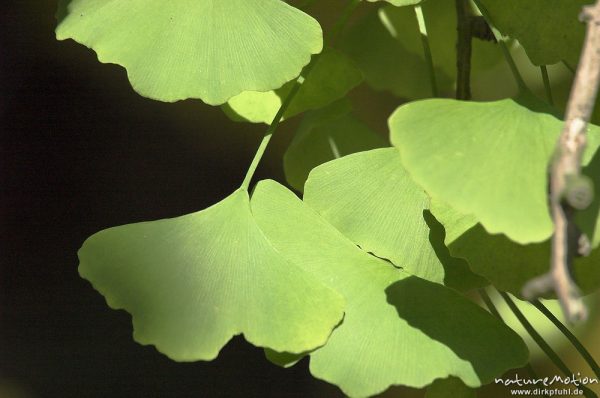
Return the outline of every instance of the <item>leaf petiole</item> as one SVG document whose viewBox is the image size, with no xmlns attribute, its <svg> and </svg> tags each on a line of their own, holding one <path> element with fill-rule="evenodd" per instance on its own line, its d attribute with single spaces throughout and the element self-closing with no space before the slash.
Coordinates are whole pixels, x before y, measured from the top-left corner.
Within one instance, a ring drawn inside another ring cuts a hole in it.
<svg viewBox="0 0 600 398">
<path fill-rule="evenodd" d="M 432 55 L 428 37 L 427 28 L 421 5 L 415 5 L 414 8 L 417 19 L 418 24 L 422 43 L 424 56 L 428 70 L 429 75 L 430 79 L 431 88 L 433 97 L 439 97 Z"/>
<path fill-rule="evenodd" d="M 520 91 L 530 91 L 527 86 L 522 76 L 519 71 L 515 62 L 511 55 L 507 45 L 503 36 L 495 26 L 487 10 L 479 0 L 473 0 L 473 1 L 480 12 L 488 23 L 495 37 L 497 42 L 500 47 L 504 57 L 518 86 Z"/>
<path fill-rule="evenodd" d="M 570 376 L 574 374 L 567 366 L 558 355 L 535 329 L 531 323 L 527 319 L 507 293 L 500 291 L 500 294 L 507 304 L 510 309 L 531 337 L 542 350 L 549 358 L 566 376 Z M 589 398 L 597 398 L 596 394 L 583 385 L 579 387 L 584 391 L 584 395 Z"/>
<path fill-rule="evenodd" d="M 285 113 L 300 89 L 305 80 L 313 69 L 316 64 L 319 60 L 321 54 L 317 54 L 304 69 L 283 101 L 279 109 L 265 133 L 257 150 L 252 160 L 241 186 L 241 189 L 248 190 L 250 183 L 273 135 L 276 131 Z M 347 23 L 352 12 L 359 4 L 360 0 L 351 0 L 341 13 L 332 31 L 332 42 L 334 42 Z"/>
<path fill-rule="evenodd" d="M 570 330 L 542 303 L 538 299 L 531 302 L 546 318 L 552 322 L 571 343 L 589 365 L 596 376 L 600 378 L 600 368 L 590 353 Z"/>
<path fill-rule="evenodd" d="M 547 69 L 547 65 L 540 65 L 540 69 L 545 89 L 548 102 L 550 105 L 554 106 L 554 104 L 551 87 Z"/>
</svg>

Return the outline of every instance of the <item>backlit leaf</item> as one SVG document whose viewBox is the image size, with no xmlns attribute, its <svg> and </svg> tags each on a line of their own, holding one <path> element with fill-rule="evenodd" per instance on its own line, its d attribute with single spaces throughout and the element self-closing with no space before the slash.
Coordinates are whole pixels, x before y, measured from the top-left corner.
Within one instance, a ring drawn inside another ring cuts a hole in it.
<svg viewBox="0 0 600 398">
<path fill-rule="evenodd" d="M 465 102 L 441 99 L 433 99 L 406 104 L 397 109 L 390 119 L 391 141 L 400 151 L 403 163 L 410 175 L 431 197 L 447 204 L 461 214 L 471 215 L 491 234 L 502 233 L 518 243 L 540 242 L 549 238 L 553 229 L 547 206 L 547 167 L 563 124 L 559 119 L 546 113 L 533 112 L 514 100 L 505 100 L 485 103 Z M 587 163 L 598 146 L 598 127 L 592 126 L 589 133 L 589 143 L 585 158 Z"/>
<path fill-rule="evenodd" d="M 477 286 L 483 283 L 471 275 L 465 262 L 450 257 L 445 251 L 443 240 L 443 229 L 437 231 L 428 225 L 427 218 L 429 199 L 423 190 L 412 181 L 403 166 L 398 151 L 394 148 L 386 148 L 353 154 L 320 166 L 312 171 L 306 183 L 304 201 L 352 241 L 366 251 L 388 260 L 412 274 L 437 283 L 444 283 L 451 272 L 458 272 L 462 277 L 452 279 L 461 283 L 462 289 L 467 289 L 469 284 Z"/>
<path fill-rule="evenodd" d="M 521 298 L 521 290 L 525 283 L 537 276 L 547 273 L 550 267 L 550 241 L 522 245 L 514 242 L 503 235 L 490 235 L 485 230 L 473 217 L 460 214 L 446 205 L 437 201 L 432 201 L 431 211 L 448 232 L 445 242 L 453 256 L 463 258 L 467 260 L 472 271 L 483 276 L 491 282 L 500 290 L 509 292 Z M 600 249 L 595 249 L 589 256 L 575 259 L 574 266 L 574 278 L 584 293 L 594 292 L 600 285 L 600 270 L 597 266 L 600 262 Z M 598 216 L 596 212 L 596 226 L 590 230 L 586 227 L 581 228 L 591 237 L 597 236 L 600 229 L 598 225 Z M 596 248 L 599 242 L 595 241 Z"/>
<path fill-rule="evenodd" d="M 310 371 L 316 377 L 337 385 L 350 397 L 362 397 L 377 394 L 392 385 L 400 384 L 419 388 L 429 384 L 435 379 L 453 375 L 473 387 L 486 383 L 509 368 L 520 366 L 527 360 L 527 351 L 521 339 L 513 332 L 482 309 L 452 290 L 440 285 L 417 278 L 361 250 L 287 189 L 272 181 L 261 181 L 256 188 L 251 203 L 257 222 L 276 248 L 288 259 L 344 295 L 347 301 L 346 312 L 343 323 L 335 329 L 326 345 L 310 354 Z M 280 363 L 294 361 L 293 356 L 282 355 Z"/>
<path fill-rule="evenodd" d="M 310 74 L 310 78 L 306 79 L 284 115 L 284 120 L 307 110 L 321 108 L 344 96 L 362 81 L 362 74 L 348 57 L 332 49 L 328 49 L 320 57 Z M 234 120 L 246 121 L 270 124 L 274 118 L 294 83 L 290 82 L 277 90 L 265 92 L 244 92 L 230 99 L 224 107 L 225 112 Z"/>
<path fill-rule="evenodd" d="M 247 341 L 257 346 L 298 353 L 313 349 L 325 343 L 331 331 L 342 318 L 344 303 L 342 297 L 299 268 L 288 262 L 274 249 L 256 224 L 250 210 L 247 191 L 239 190 L 222 201 L 206 210 L 175 218 L 127 225 L 104 230 L 87 239 L 79 252 L 81 276 L 90 281 L 112 308 L 126 310 L 132 315 L 135 340 L 142 344 L 153 344 L 162 353 L 177 361 L 211 360 L 234 335 L 243 334 Z"/>
<path fill-rule="evenodd" d="M 56 36 L 59 40 L 72 39 L 93 49 L 101 62 L 118 64 L 126 68 L 132 86 L 141 95 L 154 99 L 171 102 L 188 98 L 198 98 L 211 105 L 221 104 L 244 91 L 268 91 L 279 87 L 298 76 L 312 55 L 322 50 L 322 31 L 316 20 L 280 0 L 189 0 L 167 1 L 127 0 L 61 0 Z"/>
</svg>

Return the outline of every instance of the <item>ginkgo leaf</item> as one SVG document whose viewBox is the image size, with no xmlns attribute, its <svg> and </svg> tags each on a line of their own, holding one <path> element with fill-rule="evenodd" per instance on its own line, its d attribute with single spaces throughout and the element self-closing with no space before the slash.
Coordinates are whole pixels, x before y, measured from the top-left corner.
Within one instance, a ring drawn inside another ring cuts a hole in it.
<svg viewBox="0 0 600 398">
<path fill-rule="evenodd" d="M 553 229 L 547 206 L 547 167 L 554 150 L 557 138 L 564 123 L 552 115 L 532 111 L 511 99 L 485 103 L 466 102 L 443 99 L 433 99 L 406 104 L 397 109 L 390 119 L 391 141 L 400 151 L 403 163 L 410 175 L 431 197 L 447 204 L 461 214 L 471 214 L 490 234 L 502 233 L 518 243 L 540 242 L 549 238 Z M 589 143 L 584 159 L 587 163 L 598 147 L 600 135 L 596 125 L 589 128 Z"/>
<path fill-rule="evenodd" d="M 321 164 L 348 154 L 370 149 L 388 146 L 383 138 L 354 116 L 347 101 L 339 101 L 326 108 L 307 114 L 300 125 L 292 141 L 285 152 L 283 160 L 286 179 L 291 186 L 298 191 L 302 191 L 305 182 L 311 170 Z"/>
<path fill-rule="evenodd" d="M 476 398 L 476 394 L 475 390 L 466 386 L 461 380 L 454 377 L 436 380 L 432 385 L 427 388 L 425 398 Z"/>
<path fill-rule="evenodd" d="M 284 120 L 308 110 L 321 108 L 344 96 L 362 81 L 362 73 L 347 56 L 335 50 L 330 48 L 321 55 L 310 74 L 310 78 L 305 80 L 284 116 Z M 227 115 L 236 120 L 270 124 L 273 120 L 294 83 L 290 82 L 277 90 L 265 92 L 254 92 L 250 91 L 244 92 L 232 98 L 223 107 Z"/>
<path fill-rule="evenodd" d="M 135 340 L 142 344 L 152 344 L 162 353 L 177 361 L 211 360 L 234 335 L 243 334 L 246 340 L 257 346 L 298 353 L 313 349 L 325 343 L 332 330 L 342 318 L 344 302 L 341 296 L 304 271 L 285 260 L 267 240 L 252 218 L 247 191 L 239 190 L 206 210 L 175 218 L 127 225 L 104 230 L 87 239 L 79 252 L 81 276 L 90 281 L 112 308 L 126 310 L 132 315 Z"/>
<path fill-rule="evenodd" d="M 466 259 L 472 271 L 483 276 L 501 290 L 510 292 L 521 298 L 521 290 L 525 283 L 537 276 L 547 273 L 550 266 L 550 241 L 522 245 L 514 242 L 502 235 L 489 235 L 474 216 L 462 214 L 446 204 L 432 199 L 431 211 L 447 231 L 445 242 L 453 256 Z M 584 171 L 589 176 L 595 180 L 596 193 L 594 203 L 586 210 L 578 215 L 577 221 L 580 228 L 591 240 L 593 250 L 589 256 L 575 259 L 573 274 L 578 285 L 584 293 L 594 292 L 600 285 L 600 248 L 600 218 L 599 214 L 600 202 L 600 156 L 597 155 Z"/>
<path fill-rule="evenodd" d="M 477 0 L 477 3 L 484 7 L 492 23 L 504 34 L 519 41 L 526 51 L 533 64 L 540 65 L 552 64 L 565 60 L 572 66 L 577 65 L 585 33 L 585 27 L 578 18 L 584 6 L 593 3 L 593 0 L 554 0 L 550 3 L 546 0 Z"/>
<path fill-rule="evenodd" d="M 452 268 L 452 272 L 459 272 L 463 278 L 452 278 L 460 281 L 465 289 L 469 283 L 479 286 L 485 283 L 472 276 L 465 262 L 451 257 L 445 253 L 442 235 L 434 236 L 426 219 L 426 213 L 429 207 L 429 198 L 423 190 L 410 179 L 403 166 L 398 151 L 394 148 L 384 148 L 353 154 L 315 168 L 310 174 L 305 186 L 304 201 L 352 241 L 366 251 L 388 260 L 412 274 L 437 283 L 445 283 L 447 274 L 444 268 Z"/>
<path fill-rule="evenodd" d="M 171 102 L 188 98 L 198 98 L 211 105 L 221 104 L 243 91 L 268 91 L 279 87 L 298 76 L 312 55 L 322 50 L 322 31 L 316 20 L 280 0 L 188 0 L 180 1 L 114 0 L 61 0 L 56 36 L 59 40 L 72 39 L 93 49 L 101 62 L 118 64 L 126 68 L 132 86 L 141 95 L 154 99 Z"/>
<path fill-rule="evenodd" d="M 386 6 L 368 13 L 349 33 L 340 44 L 341 48 L 353 59 L 362 71 L 368 84 L 377 90 L 391 91 L 396 96 L 412 99 L 431 97 L 430 77 L 424 56 L 421 34 L 413 7 L 400 7 Z M 438 88 L 443 92 L 453 91 L 456 72 L 455 51 L 457 38 L 456 33 L 456 14 L 454 1 L 444 0 L 428 0 L 421 5 L 427 28 L 427 34 L 435 69 L 435 75 Z M 500 51 L 495 43 L 473 40 L 472 73 L 475 79 L 482 72 L 499 63 L 502 58 Z"/>
<path fill-rule="evenodd" d="M 511 330 L 482 309 L 454 291 L 443 286 L 417 278 L 361 250 L 291 192 L 273 181 L 261 181 L 256 187 L 251 203 L 253 213 L 262 230 L 277 249 L 288 259 L 343 295 L 347 302 L 344 322 L 335 329 L 326 345 L 310 354 L 310 371 L 316 377 L 337 385 L 350 397 L 363 397 L 377 394 L 392 385 L 424 387 L 437 378 L 455 376 L 471 387 L 479 386 L 508 369 L 522 365 L 527 359 L 527 350 L 521 339 Z M 294 356 L 284 355 L 279 359 L 288 363 L 294 360 Z"/>
</svg>

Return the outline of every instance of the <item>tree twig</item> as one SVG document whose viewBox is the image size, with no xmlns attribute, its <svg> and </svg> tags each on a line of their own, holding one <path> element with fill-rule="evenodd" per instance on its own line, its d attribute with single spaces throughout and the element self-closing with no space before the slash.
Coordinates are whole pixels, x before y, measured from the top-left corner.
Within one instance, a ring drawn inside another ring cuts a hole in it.
<svg viewBox="0 0 600 398">
<path fill-rule="evenodd" d="M 568 102 L 564 127 L 557 143 L 554 157 L 550 166 L 550 199 L 551 213 L 554 224 L 554 233 L 552 239 L 551 268 L 549 273 L 528 282 L 523 289 L 523 296 L 531 300 L 551 290 L 555 291 L 567 319 L 571 322 L 586 319 L 587 311 L 571 275 L 573 260 L 578 251 L 578 244 L 581 240 L 574 222 L 575 211 L 586 208 L 592 200 L 593 190 L 590 181 L 581 176 L 581 160 L 587 142 L 586 132 L 596 98 L 600 76 L 600 0 L 595 5 L 584 7 L 579 19 L 587 23 L 587 30 L 583 49 Z"/>
</svg>

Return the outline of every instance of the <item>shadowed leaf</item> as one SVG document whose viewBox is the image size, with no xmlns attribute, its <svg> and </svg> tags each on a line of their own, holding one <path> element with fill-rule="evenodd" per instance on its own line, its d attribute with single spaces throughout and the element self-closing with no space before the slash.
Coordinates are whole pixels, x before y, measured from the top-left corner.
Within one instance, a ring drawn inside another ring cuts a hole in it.
<svg viewBox="0 0 600 398">
<path fill-rule="evenodd" d="M 286 151 L 284 155 L 284 169 L 287 181 L 295 190 L 302 191 L 306 180 L 311 170 L 321 164 L 347 154 L 380 147 L 388 146 L 384 139 L 359 120 L 351 113 L 350 106 L 346 101 L 339 101 L 322 110 L 309 113 L 303 120 Z"/>
<path fill-rule="evenodd" d="M 445 379 L 437 379 L 432 385 L 427 388 L 425 398 L 476 398 L 476 393 L 474 389 L 468 387 L 459 379 L 452 377 Z"/>
<path fill-rule="evenodd" d="M 494 25 L 504 34 L 519 41 L 526 51 L 531 61 L 537 65 L 553 64 L 565 60 L 572 66 L 577 66 L 585 32 L 585 27 L 578 18 L 584 5 L 591 4 L 594 0 L 554 0 L 550 3 L 546 0 L 478 0 L 487 10 Z"/>
</svg>

